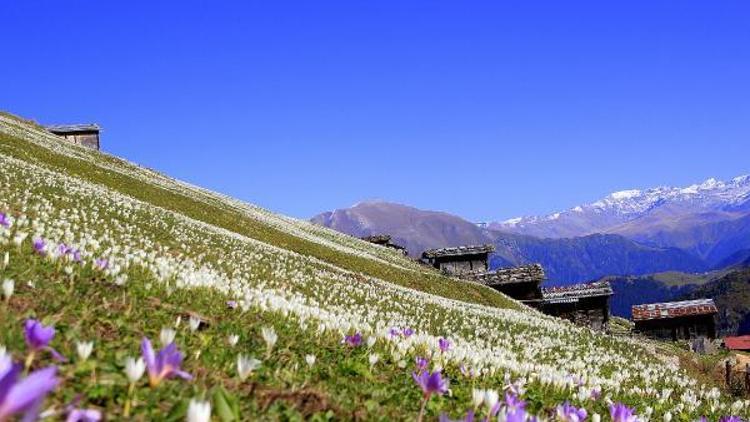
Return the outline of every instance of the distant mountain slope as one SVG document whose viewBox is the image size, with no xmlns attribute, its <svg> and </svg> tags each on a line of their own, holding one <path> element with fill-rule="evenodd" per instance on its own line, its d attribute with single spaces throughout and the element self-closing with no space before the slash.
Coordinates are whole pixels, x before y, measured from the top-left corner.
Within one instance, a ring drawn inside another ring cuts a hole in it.
<svg viewBox="0 0 750 422">
<path fill-rule="evenodd" d="M 724 335 L 739 335 L 750 334 L 750 268 L 743 268 L 729 273 L 720 278 L 697 288 L 683 295 L 678 299 L 713 298 L 721 312 L 718 317 L 718 331 Z"/>
<path fill-rule="evenodd" d="M 375 234 L 391 234 L 394 242 L 406 247 L 412 256 L 419 256 L 423 250 L 441 247 L 486 243 L 492 241 L 485 232 L 475 225 L 456 216 L 441 212 L 427 211 L 399 204 L 377 201 L 368 201 L 357 204 L 350 208 L 337 210 L 320 214 L 312 218 L 311 222 L 354 236 L 360 237 Z"/>
<path fill-rule="evenodd" d="M 660 248 L 641 245 L 621 236 L 597 234 L 575 238 L 555 239 L 542 239 L 526 236 L 498 233 L 494 242 L 502 259 L 517 264 L 529 262 L 537 262 L 543 265 L 551 284 L 565 284 L 596 279 L 605 275 L 637 275 L 669 270 L 677 270 L 689 272 L 704 270 L 705 266 L 702 261 L 681 250 L 673 248 Z M 498 261 L 495 266 L 500 266 Z"/>
<path fill-rule="evenodd" d="M 406 246 L 413 257 L 418 257 L 423 250 L 431 248 L 483 243 L 493 243 L 497 248 L 491 259 L 491 267 L 495 268 L 532 262 L 538 262 L 543 265 L 551 282 L 561 284 L 585 281 L 613 274 L 641 274 L 667 270 L 702 271 L 705 267 L 702 261 L 682 251 L 672 248 L 661 248 L 641 245 L 618 235 L 594 235 L 568 239 L 545 239 L 481 228 L 459 217 L 440 212 L 426 211 L 398 204 L 383 202 L 364 202 L 347 209 L 342 209 L 324 213 L 312 218 L 313 222 L 356 236 L 384 233 L 392 235 L 396 241 Z"/>
</svg>

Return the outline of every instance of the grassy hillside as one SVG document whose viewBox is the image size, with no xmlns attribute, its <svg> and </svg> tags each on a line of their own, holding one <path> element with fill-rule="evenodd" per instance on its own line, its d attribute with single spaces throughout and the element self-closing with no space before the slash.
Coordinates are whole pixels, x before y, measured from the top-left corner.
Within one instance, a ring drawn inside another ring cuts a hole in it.
<svg viewBox="0 0 750 422">
<path fill-rule="evenodd" d="M 7 296 L 0 308 L 0 345 L 30 373 L 55 365 L 59 382 L 41 407 L 50 415 L 64 414 L 69 403 L 103 412 L 109 419 L 164 420 L 184 420 L 190 399 L 210 401 L 214 420 L 338 419 L 413 420 L 424 402 L 427 420 L 444 412 L 455 418 L 472 408 L 473 389 L 484 388 L 521 396 L 529 413 L 549 418 L 564 401 L 609 418 L 608 403 L 622 401 L 644 417 L 660 418 L 668 411 L 675 420 L 691 421 L 702 415 L 716 420 L 720 415 L 749 413 L 750 403 L 726 397 L 711 385 L 702 385 L 680 368 L 675 358 L 655 353 L 653 346 L 598 334 L 537 313 L 489 289 L 441 277 L 388 250 L 182 183 L 107 155 L 63 143 L 32 124 L 0 115 L 0 213 L 0 266 Z M 131 383 L 124 372 L 127 358 L 139 356 L 142 337 L 149 337 L 157 348 L 172 342 L 185 356 L 181 367 L 191 378 L 148 383 L 143 377 Z M 426 398 L 412 378 L 417 358 L 425 358 L 427 371 L 441 370 L 450 383 L 450 392 Z M 55 327 L 56 334 L 49 344 L 68 359 L 57 362 L 46 349 L 35 350 L 24 338 L 24 322 L 31 318 Z M 259 359 L 259 367 L 240 378 L 235 364 L 239 354 Z M 76 345 L 93 340 L 93 354 L 84 360 Z"/>
</svg>

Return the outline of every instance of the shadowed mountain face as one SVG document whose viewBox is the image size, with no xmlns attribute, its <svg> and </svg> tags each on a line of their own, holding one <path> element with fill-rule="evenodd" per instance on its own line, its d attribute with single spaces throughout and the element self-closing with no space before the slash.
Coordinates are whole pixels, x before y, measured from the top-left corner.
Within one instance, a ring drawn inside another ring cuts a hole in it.
<svg viewBox="0 0 750 422">
<path fill-rule="evenodd" d="M 441 212 L 425 211 L 398 204 L 383 202 L 364 202 L 349 208 L 321 214 L 313 218 L 313 222 L 357 237 L 374 234 L 390 234 L 395 242 L 407 247 L 412 257 L 418 257 L 424 249 L 472 244 L 493 243 L 497 249 L 489 261 L 492 268 L 531 263 L 541 263 L 544 267 L 551 284 L 564 284 L 590 280 L 613 274 L 642 274 L 674 269 L 685 271 L 701 271 L 705 267 L 702 261 L 678 249 L 653 247 L 640 244 L 618 235 L 606 235 L 598 234 L 567 239 L 545 239 L 481 228 L 461 218 Z"/>
</svg>

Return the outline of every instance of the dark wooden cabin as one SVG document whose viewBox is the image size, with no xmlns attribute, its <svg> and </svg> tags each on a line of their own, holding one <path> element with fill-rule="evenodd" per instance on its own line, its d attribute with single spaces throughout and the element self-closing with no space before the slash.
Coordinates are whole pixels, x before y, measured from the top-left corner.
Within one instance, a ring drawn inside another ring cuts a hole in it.
<svg viewBox="0 0 750 422">
<path fill-rule="evenodd" d="M 47 126 L 46 129 L 53 134 L 60 136 L 74 143 L 99 150 L 100 148 L 100 127 L 95 124 L 75 124 L 73 125 L 59 125 Z"/>
<path fill-rule="evenodd" d="M 392 242 L 392 237 L 387 234 L 379 234 L 377 235 L 373 235 L 361 237 L 361 239 L 371 243 L 383 246 L 401 251 L 404 255 L 408 255 L 408 252 L 406 248 L 402 246 Z"/>
<path fill-rule="evenodd" d="M 509 268 L 502 268 L 495 271 L 473 274 L 468 277 L 472 280 L 488 286 L 530 306 L 538 307 L 542 300 L 541 285 L 545 278 L 545 274 L 541 265 L 536 264 L 522 266 Z"/>
<path fill-rule="evenodd" d="M 542 289 L 543 302 L 541 308 L 545 314 L 567 319 L 579 325 L 586 326 L 594 330 L 602 331 L 607 330 L 610 316 L 609 298 L 614 294 L 609 282 L 603 282 L 585 283 L 568 286 L 546 288 Z"/>
<path fill-rule="evenodd" d="M 699 337 L 706 337 L 712 339 L 716 337 L 715 316 L 719 311 L 711 298 L 685 301 L 636 305 L 632 306 L 632 318 L 635 325 L 635 331 L 650 337 L 674 341 L 691 339 Z"/>
<path fill-rule="evenodd" d="M 463 276 L 471 274 L 485 273 L 489 270 L 488 261 L 488 257 L 490 253 L 494 251 L 494 245 L 486 245 L 464 246 L 426 250 L 422 253 L 422 261 L 430 265 L 446 274 L 456 276 Z"/>
</svg>

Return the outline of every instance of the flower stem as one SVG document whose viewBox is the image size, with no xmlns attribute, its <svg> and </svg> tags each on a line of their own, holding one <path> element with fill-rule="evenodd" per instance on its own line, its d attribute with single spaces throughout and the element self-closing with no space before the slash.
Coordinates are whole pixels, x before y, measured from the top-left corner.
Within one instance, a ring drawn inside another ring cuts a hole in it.
<svg viewBox="0 0 750 422">
<path fill-rule="evenodd" d="M 25 372 L 27 375 L 29 371 L 35 357 L 35 352 L 33 351 L 31 351 L 27 357 L 25 361 Z"/>
<path fill-rule="evenodd" d="M 129 417 L 130 411 L 132 404 L 133 396 L 135 388 L 135 383 L 130 383 L 128 388 L 128 392 L 127 397 L 124 408 L 124 417 Z"/>
<path fill-rule="evenodd" d="M 423 399 L 421 404 L 420 411 L 417 418 L 417 422 L 422 422 L 424 415 L 426 404 L 429 398 L 429 395 L 425 395 Z"/>
</svg>

